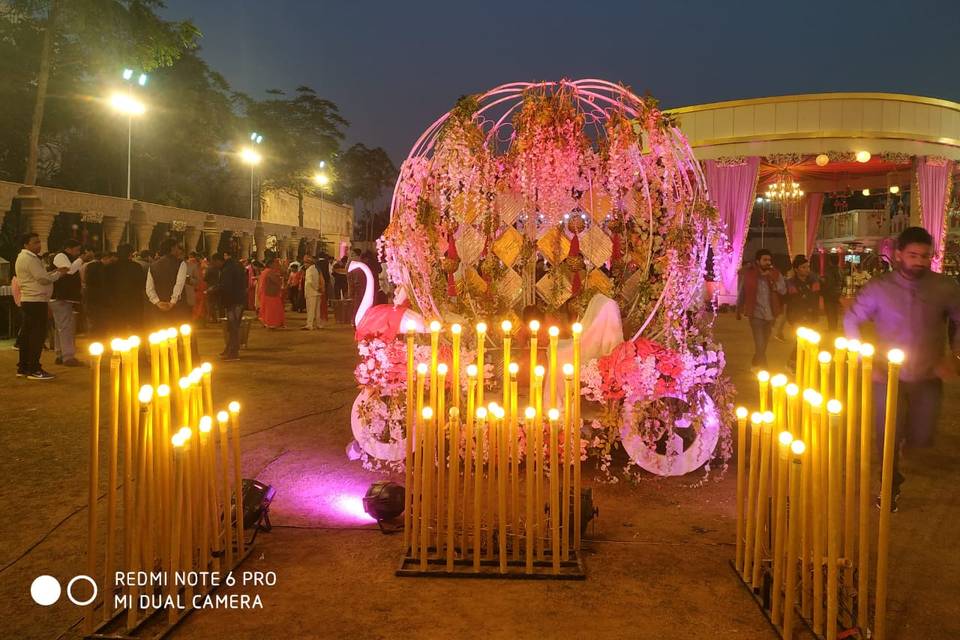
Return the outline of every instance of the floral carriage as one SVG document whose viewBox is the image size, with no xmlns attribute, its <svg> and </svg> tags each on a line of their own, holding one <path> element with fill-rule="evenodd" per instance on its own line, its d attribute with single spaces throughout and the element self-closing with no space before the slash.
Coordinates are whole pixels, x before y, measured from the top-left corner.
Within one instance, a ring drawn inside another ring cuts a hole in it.
<svg viewBox="0 0 960 640">
<path fill-rule="evenodd" d="M 357 331 L 361 361 L 355 372 L 362 389 L 352 410 L 355 442 L 349 450 L 371 468 L 402 466 L 404 445 L 406 346 L 397 331 L 411 322 L 421 333 L 429 320 L 464 323 L 506 318 L 522 332 L 529 318 L 552 319 L 562 326 L 580 318 L 583 325 L 582 398 L 597 403 L 581 431 L 583 452 L 598 457 L 602 469 L 609 471 L 614 447 L 625 448 L 629 464 L 660 475 L 682 475 L 729 455 L 730 385 L 723 376 L 724 355 L 712 337 L 712 313 L 703 288 L 709 249 L 724 241 L 713 209 L 706 198 L 704 177 L 683 135 L 652 98 L 640 98 L 621 86 L 600 80 L 508 84 L 462 99 L 423 133 L 402 165 L 391 207 L 391 223 L 378 245 L 389 278 L 397 287 L 396 304 L 362 312 Z M 465 342 L 464 367 L 472 361 L 477 345 Z M 416 362 L 429 359 L 429 347 L 417 347 Z"/>
</svg>

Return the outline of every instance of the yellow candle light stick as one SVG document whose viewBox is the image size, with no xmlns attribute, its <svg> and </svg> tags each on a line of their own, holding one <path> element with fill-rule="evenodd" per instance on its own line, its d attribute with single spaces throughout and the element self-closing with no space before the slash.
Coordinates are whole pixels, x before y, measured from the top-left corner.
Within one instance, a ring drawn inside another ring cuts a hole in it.
<svg viewBox="0 0 960 640">
<path fill-rule="evenodd" d="M 570 537 L 571 467 L 572 456 L 570 450 L 571 446 L 573 378 L 573 364 L 565 363 L 561 369 L 564 376 L 564 390 L 563 441 L 561 514 L 562 531 L 561 542 L 561 560 L 566 562 L 569 558 L 568 550 Z"/>
<path fill-rule="evenodd" d="M 746 427 L 748 412 L 746 408 L 741 406 L 736 409 L 736 414 L 738 423 L 737 442 L 737 482 L 736 505 L 736 546 L 735 565 L 738 572 L 743 573 L 744 552 L 745 516 L 746 466 L 747 462 L 746 451 L 747 432 Z"/>
<path fill-rule="evenodd" d="M 551 326 L 548 330 L 549 342 L 548 358 L 549 372 L 547 401 L 549 406 L 556 406 L 558 403 L 557 393 L 558 374 L 557 361 L 559 332 L 559 328 L 555 326 Z"/>
<path fill-rule="evenodd" d="M 460 372 L 461 348 L 461 340 L 462 328 L 460 324 L 453 324 L 450 328 L 452 339 L 452 355 L 451 378 L 451 406 L 460 409 L 461 403 L 461 376 Z"/>
<path fill-rule="evenodd" d="M 805 371 L 807 378 L 805 383 L 807 387 L 817 389 L 817 368 L 816 364 L 821 336 L 816 331 L 810 330 L 806 333 L 807 353 L 807 362 L 805 367 Z"/>
<path fill-rule="evenodd" d="M 184 425 L 178 432 L 184 439 L 184 489 L 183 502 L 180 507 L 183 511 L 183 521 L 181 525 L 181 554 L 180 565 L 184 571 L 191 572 L 196 570 L 194 559 L 194 539 L 191 524 L 193 520 L 193 503 L 192 494 L 194 481 L 191 449 L 194 445 L 192 438 L 192 430 Z M 184 588 L 184 602 L 192 603 L 193 586 L 188 581 Z"/>
<path fill-rule="evenodd" d="M 790 466 L 789 493 L 789 499 L 790 507 L 787 514 L 787 549 L 783 575 L 784 594 L 782 638 L 793 639 L 793 628 L 795 616 L 795 607 L 797 603 L 796 591 L 797 581 L 796 565 L 798 550 L 798 540 L 801 528 L 800 511 L 797 507 L 801 501 L 801 489 L 802 457 L 805 451 L 805 444 L 800 440 L 794 440 L 791 444 L 792 462 Z"/>
<path fill-rule="evenodd" d="M 413 440 L 415 376 L 414 361 L 416 322 L 408 321 L 405 328 L 406 340 L 407 367 L 406 372 L 406 417 L 405 426 L 406 430 L 405 445 L 405 492 L 404 525 L 403 538 L 404 552 L 408 553 L 410 549 L 412 524 L 413 467 Z"/>
<path fill-rule="evenodd" d="M 820 427 L 821 417 L 822 395 L 815 392 L 810 394 L 811 414 L 811 443 L 810 450 L 812 471 L 811 476 L 811 502 L 812 526 L 810 531 L 812 543 L 812 573 L 813 581 L 812 614 L 814 633 L 822 636 L 824 623 L 823 607 L 824 601 L 823 561 L 824 555 L 823 517 L 824 509 L 823 498 L 825 474 L 823 470 L 821 449 L 825 446 Z"/>
<path fill-rule="evenodd" d="M 846 345 L 847 349 L 847 373 L 844 387 L 846 394 L 846 421 L 844 451 L 845 458 L 843 475 L 844 485 L 843 514 L 843 545 L 842 554 L 845 559 L 852 561 L 856 559 L 856 520 L 857 460 L 859 441 L 859 408 L 857 404 L 859 389 L 859 368 L 858 357 L 861 344 L 856 340 L 849 340 Z M 854 572 L 852 567 L 844 571 L 843 579 L 845 599 L 843 609 L 846 613 L 845 622 L 848 627 L 853 626 L 855 617 L 853 609 L 852 596 L 854 585 Z"/>
<path fill-rule="evenodd" d="M 437 457 L 436 490 L 437 543 L 436 547 L 438 555 L 442 552 L 442 547 L 445 541 L 444 529 L 445 517 L 446 494 L 449 488 L 446 484 L 446 447 L 447 429 L 445 398 L 445 384 L 448 371 L 446 364 L 440 363 L 437 368 L 437 396 L 435 429 Z"/>
<path fill-rule="evenodd" d="M 899 349 L 890 349 L 887 354 L 887 374 L 886 407 L 884 419 L 884 434 L 881 476 L 880 511 L 878 530 L 874 633 L 877 640 L 884 640 L 886 625 L 887 577 L 889 554 L 889 531 L 893 489 L 894 458 L 897 441 L 897 430 L 899 379 L 900 368 L 905 358 L 904 352 Z"/>
<path fill-rule="evenodd" d="M 772 428 L 774 421 L 773 412 L 767 411 L 762 414 L 763 425 L 760 444 L 760 458 L 756 516 L 756 520 L 753 563 L 752 568 L 752 587 L 757 590 L 761 584 L 761 561 L 763 554 L 763 542 L 766 538 L 766 530 L 768 502 L 773 444 L 772 439 Z"/>
<path fill-rule="evenodd" d="M 191 339 L 192 329 L 189 324 L 182 324 L 179 328 L 179 333 L 181 337 L 183 345 L 185 370 L 193 370 L 192 359 L 192 354 Z"/>
<path fill-rule="evenodd" d="M 190 386 L 190 380 L 186 376 L 178 380 L 176 391 L 176 412 L 174 418 L 177 424 L 185 424 L 190 422 L 190 410 L 188 400 L 188 393 Z"/>
<path fill-rule="evenodd" d="M 137 482 L 135 487 L 133 525 L 130 536 L 131 544 L 130 563 L 125 570 L 137 572 L 145 568 L 142 561 L 141 546 L 144 540 L 140 537 L 142 532 L 144 539 L 149 531 L 141 525 L 146 517 L 147 497 L 145 493 L 146 481 L 145 483 L 147 442 L 146 438 L 149 428 L 149 408 L 153 395 L 153 387 L 145 385 L 139 390 L 137 399 L 140 411 L 144 413 L 144 428 L 140 434 L 141 441 L 137 449 L 137 458 L 135 462 L 137 470 Z M 127 629 L 132 628 L 136 623 L 139 611 L 139 586 L 135 580 L 129 587 L 130 604 L 127 609 Z"/>
<path fill-rule="evenodd" d="M 830 373 L 832 357 L 828 351 L 820 351 L 818 355 L 819 369 L 820 373 L 818 391 L 824 397 L 830 395 Z"/>
<path fill-rule="evenodd" d="M 480 407 L 484 406 L 484 383 L 485 379 L 484 372 L 484 367 L 485 345 L 487 326 L 485 322 L 481 322 L 476 325 L 477 347 L 476 365 L 478 370 L 478 382 L 476 394 L 476 406 Z"/>
<path fill-rule="evenodd" d="M 181 537 L 182 524 L 184 512 L 183 506 L 185 486 L 185 463 L 184 446 L 187 439 L 179 432 L 171 437 L 175 475 L 175 483 L 171 513 L 171 534 L 169 540 L 166 563 L 168 569 L 167 586 L 167 596 L 175 602 L 177 598 L 178 587 L 174 576 L 181 570 L 188 569 L 181 565 L 182 550 Z M 168 621 L 171 625 L 178 617 L 178 608 L 171 606 L 168 610 Z"/>
<path fill-rule="evenodd" d="M 536 412 L 535 408 L 528 406 L 524 412 L 525 421 L 524 425 L 526 440 L 525 491 L 525 573 L 532 574 L 534 565 L 534 532 L 533 528 L 534 512 L 533 498 L 535 493 L 533 489 L 534 467 L 531 447 L 532 445 L 532 432 L 536 417 Z"/>
<path fill-rule="evenodd" d="M 128 357 L 130 365 L 131 383 L 131 391 L 129 400 L 131 416 L 131 434 L 133 442 L 133 452 L 135 462 L 138 458 L 137 450 L 140 442 L 139 436 L 140 422 L 140 409 L 138 401 L 138 392 L 140 388 L 139 363 L 139 348 L 141 342 L 139 336 L 133 336 L 128 337 L 127 341 L 130 351 Z M 139 482 L 136 466 L 134 466 L 134 483 Z"/>
<path fill-rule="evenodd" d="M 172 383 L 175 384 L 175 380 L 172 381 L 170 368 L 169 347 L 166 330 L 161 330 L 154 333 L 157 337 L 157 343 L 159 358 L 160 380 L 161 384 L 171 386 Z M 164 448 L 172 450 L 172 444 L 171 447 Z"/>
<path fill-rule="evenodd" d="M 123 420 L 121 426 L 121 434 L 123 450 L 123 487 L 122 491 L 123 509 L 123 550 L 122 557 L 126 568 L 132 564 L 132 535 L 134 506 L 133 483 L 133 467 L 132 410 L 132 404 L 131 399 L 134 393 L 132 386 L 132 366 L 130 362 L 130 346 L 128 341 L 123 339 L 121 353 L 121 404 Z"/>
<path fill-rule="evenodd" d="M 545 371 L 543 365 L 536 365 L 535 370 L 535 395 L 534 404 L 536 413 L 533 434 L 535 469 L 535 552 L 541 561 L 545 556 L 545 548 L 546 530 L 543 511 L 544 499 L 544 472 L 543 419 L 544 415 L 543 408 L 543 386 Z"/>
<path fill-rule="evenodd" d="M 797 384 L 791 383 L 785 386 L 785 393 L 787 400 L 787 426 L 794 438 L 799 438 L 801 433 L 799 388 Z"/>
<path fill-rule="evenodd" d="M 796 360 L 795 379 L 798 385 L 805 385 L 805 358 L 807 350 L 806 340 L 809 330 L 806 326 L 799 326 L 796 331 Z"/>
<path fill-rule="evenodd" d="M 751 416 L 751 437 L 748 484 L 746 519 L 746 529 L 745 552 L 742 578 L 746 581 L 752 581 L 753 553 L 757 523 L 756 511 L 761 454 L 760 449 L 760 441 L 763 424 L 762 413 L 754 412 Z"/>
<path fill-rule="evenodd" d="M 212 390 L 212 364 L 208 362 L 203 362 L 200 368 L 202 389 L 203 391 L 203 404 L 202 413 L 205 415 L 212 415 L 214 412 L 214 408 Z"/>
<path fill-rule="evenodd" d="M 861 368 L 860 419 L 860 448 L 858 528 L 858 570 L 857 593 L 867 595 L 869 586 L 871 551 L 869 536 L 871 520 L 871 483 L 871 461 L 873 429 L 873 391 L 872 368 L 874 348 L 871 344 L 865 343 L 860 346 Z M 862 629 L 866 629 L 869 621 L 869 597 L 862 596 L 857 598 L 857 625 Z"/>
<path fill-rule="evenodd" d="M 559 483 L 558 454 L 558 429 L 559 411 L 555 408 L 551 408 L 548 413 L 550 440 L 549 444 L 550 458 L 550 501 L 551 541 L 552 567 L 554 575 L 559 573 L 560 563 L 559 507 L 558 500 Z"/>
<path fill-rule="evenodd" d="M 483 432 L 486 427 L 487 409 L 479 406 L 476 410 L 476 423 L 475 428 L 476 438 L 474 464 L 473 520 L 473 565 L 474 571 L 479 571 L 481 563 L 482 523 L 481 517 L 482 499 L 483 459 L 484 459 Z"/>
<path fill-rule="evenodd" d="M 517 377 L 518 364 L 513 362 L 510 369 L 511 377 L 511 392 L 510 396 L 511 408 L 509 422 L 508 442 L 510 451 L 511 463 L 511 508 L 513 529 L 514 535 L 512 548 L 514 560 L 520 560 L 520 543 L 519 478 L 519 440 L 518 436 L 519 418 L 517 411 L 517 396 L 518 386 Z"/>
<path fill-rule="evenodd" d="M 830 471 L 828 478 L 828 487 L 827 500 L 828 504 L 827 519 L 828 536 L 827 563 L 827 601 L 826 636 L 828 640 L 836 640 L 839 614 L 839 570 L 841 521 L 840 510 L 840 469 L 841 415 L 842 407 L 840 401 L 833 399 L 826 404 L 829 416 L 828 437 L 828 456 Z"/>
<path fill-rule="evenodd" d="M 88 542 L 87 551 L 87 575 L 96 576 L 97 505 L 98 493 L 99 465 L 99 447 L 101 360 L 104 349 L 103 345 L 96 341 L 89 346 L 91 377 L 91 416 L 89 442 L 88 493 L 87 498 L 88 512 L 87 525 Z M 86 607 L 85 622 L 85 631 L 88 635 L 93 632 L 94 624 L 95 600 Z"/>
<path fill-rule="evenodd" d="M 178 353 L 177 339 L 178 333 L 176 329 L 171 327 L 166 330 L 167 344 L 169 356 L 170 376 L 170 380 L 174 382 L 179 380 L 181 376 L 180 372 L 179 351 Z"/>
<path fill-rule="evenodd" d="M 808 457 L 802 471 L 801 512 L 800 520 L 801 530 L 801 554 L 800 558 L 801 572 L 801 607 L 803 617 L 807 619 L 811 618 L 812 594 L 812 538 L 813 516 L 812 511 L 814 506 L 812 492 L 812 477 L 814 470 L 812 461 L 813 453 L 811 448 L 807 453 Z M 812 443 L 811 415 L 813 410 L 811 399 L 816 395 L 816 391 L 811 388 L 806 388 L 803 393 L 802 424 L 802 437 L 805 443 Z"/>
<path fill-rule="evenodd" d="M 492 401 L 487 407 L 488 417 L 486 437 L 487 465 L 487 499 L 486 503 L 487 523 L 487 559 L 493 559 L 495 550 L 494 537 L 494 525 L 496 521 L 497 501 L 498 490 L 497 485 L 497 477 L 499 449 L 498 439 L 499 433 L 497 422 L 498 418 L 498 404 Z"/>
<path fill-rule="evenodd" d="M 475 397 L 477 370 L 476 365 L 470 364 L 467 368 L 467 408 L 465 430 L 464 470 L 463 507 L 463 522 L 461 544 L 462 554 L 466 555 L 468 547 L 468 532 L 470 528 L 470 506 L 471 475 L 473 460 L 473 449 L 475 410 Z"/>
<path fill-rule="evenodd" d="M 580 526 L 581 518 L 581 433 L 581 340 L 583 328 L 581 322 L 576 322 L 572 325 L 573 357 L 574 376 L 573 383 L 573 414 L 571 452 L 574 461 L 573 478 L 573 505 L 574 511 L 572 519 L 573 540 L 573 548 L 578 554 L 581 546 L 581 530 Z"/>
<path fill-rule="evenodd" d="M 787 377 L 782 374 L 776 374 L 770 379 L 771 395 L 771 406 L 774 416 L 773 439 L 770 472 L 771 483 L 769 493 L 771 499 L 777 495 L 779 476 L 778 468 L 780 463 L 776 443 L 777 434 L 786 428 L 786 413 L 784 389 L 787 383 Z M 774 519 L 771 531 L 772 536 L 775 537 L 778 522 Z"/>
<path fill-rule="evenodd" d="M 200 541 L 199 546 L 200 550 L 199 563 L 201 571 L 207 570 L 212 548 L 211 540 L 212 532 L 211 523 L 209 518 L 210 508 L 207 461 L 209 456 L 210 442 L 210 434 L 213 422 L 209 416 L 202 416 L 198 422 L 199 432 L 198 444 L 199 462 L 199 476 L 197 485 L 199 489 L 199 494 L 196 500 L 199 510 L 197 516 L 200 526 Z"/>
<path fill-rule="evenodd" d="M 149 334 L 148 340 L 150 352 L 151 374 L 151 382 L 154 389 L 158 388 L 161 383 L 160 344 L 163 338 L 156 332 Z"/>
<path fill-rule="evenodd" d="M 793 441 L 793 435 L 788 431 L 781 431 L 778 436 L 777 490 L 774 502 L 774 536 L 772 569 L 773 575 L 771 598 L 771 619 L 775 626 L 780 622 L 782 610 L 781 603 L 781 590 L 785 568 L 794 570 L 795 566 L 788 563 L 784 565 L 784 551 L 787 534 L 786 521 L 788 469 L 790 457 L 790 448 Z M 785 606 L 792 606 L 789 600 Z"/>
<path fill-rule="evenodd" d="M 170 387 L 162 383 L 156 390 L 155 404 L 159 423 L 155 425 L 157 433 L 156 441 L 155 462 L 158 477 L 159 523 L 158 530 L 160 534 L 159 549 L 163 552 L 168 551 L 171 526 L 174 477 L 173 458 L 170 424 L 171 417 L 170 396 Z"/>
<path fill-rule="evenodd" d="M 771 377 L 771 374 L 765 370 L 758 371 L 757 377 L 759 389 L 759 405 L 761 414 L 769 409 L 768 402 L 769 385 Z"/>
<path fill-rule="evenodd" d="M 413 467 L 411 494 L 412 513 L 409 555 L 413 558 L 420 557 L 422 548 L 420 534 L 422 527 L 424 449 L 425 445 L 423 422 L 422 418 L 423 412 L 422 401 L 424 380 L 426 373 L 426 365 L 421 363 L 417 372 L 417 410 L 414 416 L 414 421 L 410 428 L 408 437 L 413 440 L 412 455 L 411 463 Z"/>
<path fill-rule="evenodd" d="M 447 527 L 446 554 L 446 568 L 448 572 L 452 572 L 454 568 L 454 549 L 455 521 L 457 488 L 456 483 L 459 477 L 459 454 L 457 450 L 459 441 L 459 411 L 458 407 L 452 407 L 449 412 L 450 452 L 450 459 L 447 483 L 448 491 L 448 500 L 446 505 Z"/>
<path fill-rule="evenodd" d="M 436 407 L 437 379 L 438 353 L 439 347 L 439 336 L 442 325 L 439 321 L 435 320 L 429 323 L 431 346 L 430 377 L 430 388 L 429 403 L 431 407 Z M 441 422 L 443 420 L 438 418 Z"/>
<path fill-rule="evenodd" d="M 217 418 L 220 447 L 220 478 L 221 500 L 223 507 L 224 518 L 222 530 L 225 562 L 224 571 L 227 572 L 232 570 L 234 566 L 232 528 L 229 521 L 230 497 L 230 489 L 228 473 L 229 448 L 228 439 L 228 428 L 229 414 L 222 410 L 217 413 Z"/>
<path fill-rule="evenodd" d="M 510 409 L 510 379 L 509 368 L 511 357 L 511 334 L 513 327 L 511 321 L 505 319 L 501 324 L 503 335 L 502 376 L 502 386 L 503 406 L 508 416 Z"/>
<path fill-rule="evenodd" d="M 538 357 L 537 351 L 538 347 L 538 335 L 540 328 L 540 322 L 537 320 L 531 320 L 529 324 L 529 379 L 528 402 L 533 403 L 536 380 L 535 377 L 535 369 L 537 365 Z"/>
<path fill-rule="evenodd" d="M 238 559 L 242 558 L 245 552 L 245 538 L 243 516 L 244 511 L 240 445 L 240 425 L 239 420 L 240 404 L 236 401 L 231 401 L 228 406 L 233 434 L 232 440 L 234 477 L 234 484 L 236 507 L 236 532 Z"/>
<path fill-rule="evenodd" d="M 507 525 L 508 521 L 507 506 L 507 479 L 509 470 L 508 463 L 508 444 L 507 440 L 508 424 L 506 413 L 502 407 L 497 407 L 497 419 L 498 457 L 497 474 L 498 496 L 498 552 L 500 573 L 506 573 L 508 557 L 507 538 Z"/>
<path fill-rule="evenodd" d="M 434 416 L 433 409 L 428 406 L 423 408 L 421 413 L 422 419 L 420 425 L 424 435 L 421 441 L 421 456 L 422 461 L 421 468 L 422 473 L 420 494 L 422 498 L 420 530 L 420 571 L 425 571 L 428 566 L 430 539 L 430 523 L 432 508 L 430 479 L 432 475 L 430 469 L 434 463 L 431 447 L 431 423 Z"/>
<path fill-rule="evenodd" d="M 846 338 L 841 336 L 834 339 L 834 352 L 832 357 L 834 364 L 834 376 L 833 395 L 838 398 L 843 398 L 845 394 L 845 366 L 848 350 L 848 342 Z"/>
<path fill-rule="evenodd" d="M 221 562 L 220 561 L 222 532 L 220 528 L 220 506 L 218 501 L 216 469 L 216 433 L 213 429 L 213 419 L 209 416 L 202 416 L 200 423 L 201 433 L 206 429 L 209 444 L 206 448 L 205 471 L 205 485 L 207 500 L 207 510 L 204 514 L 208 521 L 210 562 L 212 570 L 219 571 Z"/>
</svg>

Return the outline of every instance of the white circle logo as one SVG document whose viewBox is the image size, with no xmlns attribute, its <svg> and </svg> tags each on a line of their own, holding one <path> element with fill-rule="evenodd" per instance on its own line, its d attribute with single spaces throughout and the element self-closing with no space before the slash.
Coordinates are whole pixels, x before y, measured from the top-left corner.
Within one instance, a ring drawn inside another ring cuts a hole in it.
<svg viewBox="0 0 960 640">
<path fill-rule="evenodd" d="M 67 586 L 67 595 L 71 602 L 76 605 L 81 607 L 89 605 L 97 598 L 98 592 L 98 588 L 94 579 L 89 576 L 81 574 L 71 579 Z M 74 597 L 73 592 L 74 584 L 78 581 L 86 581 L 92 586 L 92 595 L 86 600 L 79 600 Z"/>
<path fill-rule="evenodd" d="M 31 596 L 36 603 L 43 606 L 49 606 L 54 604 L 59 600 L 61 593 L 61 586 L 58 580 L 52 576 L 48 575 L 41 575 L 34 580 L 31 586 Z"/>
</svg>

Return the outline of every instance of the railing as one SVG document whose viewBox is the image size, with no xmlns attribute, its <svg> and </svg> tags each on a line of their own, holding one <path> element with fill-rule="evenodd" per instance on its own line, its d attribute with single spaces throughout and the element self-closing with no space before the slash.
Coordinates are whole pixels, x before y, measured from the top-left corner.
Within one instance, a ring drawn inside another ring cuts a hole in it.
<svg viewBox="0 0 960 640">
<path fill-rule="evenodd" d="M 893 236 L 898 234 L 909 225 L 909 217 L 904 214 L 897 214 L 890 216 L 885 210 L 879 209 L 871 210 L 854 210 L 822 216 L 818 231 L 818 239 L 827 241 L 832 240 L 846 240 Z"/>
</svg>

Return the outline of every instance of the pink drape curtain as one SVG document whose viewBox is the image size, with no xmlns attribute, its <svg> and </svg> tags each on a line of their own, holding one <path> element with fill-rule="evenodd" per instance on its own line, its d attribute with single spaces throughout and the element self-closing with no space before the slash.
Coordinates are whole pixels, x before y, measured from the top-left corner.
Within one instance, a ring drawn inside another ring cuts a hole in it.
<svg viewBox="0 0 960 640">
<path fill-rule="evenodd" d="M 802 252 L 802 247 L 798 246 L 794 231 L 794 223 L 799 216 L 805 205 L 806 199 L 799 202 L 788 202 L 783 204 L 781 208 L 782 213 L 787 244 L 787 252 L 790 259 Z"/>
<path fill-rule="evenodd" d="M 917 157 L 917 170 L 922 225 L 934 238 L 934 255 L 931 267 L 934 271 L 941 271 L 942 266 L 946 224 L 945 214 L 947 203 L 949 181 L 954 162 L 948 160 L 925 157 Z"/>
<path fill-rule="evenodd" d="M 814 248 L 820 221 L 824 199 L 824 193 L 811 193 L 806 195 L 806 240 L 805 255 L 811 256 Z"/>
<path fill-rule="evenodd" d="M 712 159 L 704 162 L 705 173 L 710 201 L 718 210 L 723 230 L 726 234 L 727 246 L 715 248 L 714 270 L 719 274 L 722 286 L 721 294 L 725 301 L 734 301 L 737 293 L 737 275 L 742 263 L 743 251 L 755 194 L 758 175 L 759 157 L 748 157 L 740 164 L 720 164 Z"/>
</svg>

